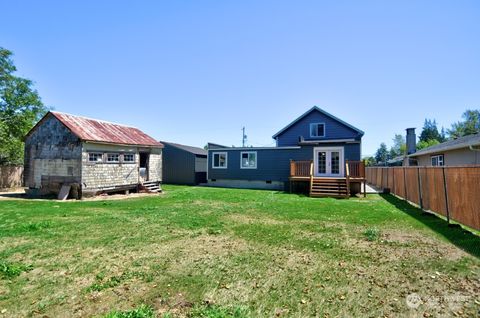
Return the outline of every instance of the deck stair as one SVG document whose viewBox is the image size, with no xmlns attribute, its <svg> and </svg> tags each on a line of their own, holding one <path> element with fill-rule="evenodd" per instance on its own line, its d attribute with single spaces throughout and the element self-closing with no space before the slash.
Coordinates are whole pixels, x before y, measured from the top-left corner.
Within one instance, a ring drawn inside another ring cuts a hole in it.
<svg viewBox="0 0 480 318">
<path fill-rule="evenodd" d="M 349 197 L 349 191 L 348 182 L 346 178 L 326 178 L 312 177 L 310 183 L 310 196 L 313 197 L 345 197 L 343 198 Z"/>
<path fill-rule="evenodd" d="M 161 191 L 160 187 L 159 182 L 155 181 L 146 181 L 148 182 L 143 182 L 142 185 L 143 189 L 150 193 L 157 193 Z"/>
</svg>

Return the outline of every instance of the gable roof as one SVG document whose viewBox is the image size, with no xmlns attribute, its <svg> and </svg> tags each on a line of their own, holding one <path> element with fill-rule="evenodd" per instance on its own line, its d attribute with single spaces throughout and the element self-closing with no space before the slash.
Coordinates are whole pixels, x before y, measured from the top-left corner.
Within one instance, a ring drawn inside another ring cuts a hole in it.
<svg viewBox="0 0 480 318">
<path fill-rule="evenodd" d="M 274 135 L 273 134 L 272 138 L 275 139 L 299 121 L 314 111 L 317 111 L 328 117 L 329 117 L 338 122 L 348 127 L 357 132 L 361 135 L 365 135 L 363 131 L 353 126 L 333 115 L 327 112 L 316 106 L 313 106 L 313 107 L 293 121 L 278 132 Z"/>
<path fill-rule="evenodd" d="M 170 142 L 162 141 L 161 140 L 162 144 L 163 144 L 172 146 L 188 152 L 197 155 L 202 155 L 207 156 L 208 152 L 204 149 L 202 148 L 185 145 Z"/>
<path fill-rule="evenodd" d="M 50 115 L 54 117 L 79 138 L 84 141 L 103 143 L 129 145 L 133 145 L 162 148 L 163 145 L 137 128 L 79 116 L 58 112 L 50 111 L 31 129 L 27 136 L 46 118 Z"/>
<path fill-rule="evenodd" d="M 480 133 L 475 133 L 477 134 L 472 134 L 454 139 L 435 145 L 422 149 L 414 153 L 409 155 L 409 157 L 414 157 L 428 154 L 435 153 L 452 150 L 457 149 L 466 148 L 472 146 L 476 146 L 480 145 Z"/>
</svg>

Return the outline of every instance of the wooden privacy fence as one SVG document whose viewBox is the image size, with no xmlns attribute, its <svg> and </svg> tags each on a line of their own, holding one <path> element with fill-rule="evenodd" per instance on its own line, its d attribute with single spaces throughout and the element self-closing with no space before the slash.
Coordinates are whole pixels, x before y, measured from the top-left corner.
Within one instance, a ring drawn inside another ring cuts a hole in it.
<svg viewBox="0 0 480 318">
<path fill-rule="evenodd" d="M 10 188 L 21 187 L 23 183 L 23 166 L 0 166 L 0 189 L 5 188 Z"/>
<path fill-rule="evenodd" d="M 480 231 L 480 166 L 439 167 L 366 167 L 366 176 L 367 182 L 379 188 L 388 188 L 394 194 L 418 205 L 423 209 L 432 211 L 446 217 L 448 221 L 453 220 Z"/>
</svg>

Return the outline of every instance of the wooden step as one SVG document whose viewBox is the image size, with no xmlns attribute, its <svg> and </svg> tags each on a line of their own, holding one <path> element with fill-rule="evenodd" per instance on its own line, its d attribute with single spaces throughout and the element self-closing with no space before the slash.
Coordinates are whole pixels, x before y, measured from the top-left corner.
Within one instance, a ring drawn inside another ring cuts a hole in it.
<svg viewBox="0 0 480 318">
<path fill-rule="evenodd" d="M 349 196 L 349 190 L 346 179 L 328 178 L 312 178 L 310 186 L 310 197 L 342 197 L 344 198 Z"/>
<path fill-rule="evenodd" d="M 347 189 L 347 187 L 345 186 L 313 186 L 310 188 L 315 189 Z"/>
</svg>

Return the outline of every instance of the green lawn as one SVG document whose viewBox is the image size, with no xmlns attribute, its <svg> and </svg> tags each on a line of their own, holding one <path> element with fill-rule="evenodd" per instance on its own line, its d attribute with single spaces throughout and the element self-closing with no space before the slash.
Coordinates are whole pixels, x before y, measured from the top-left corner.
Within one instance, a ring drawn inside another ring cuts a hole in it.
<svg viewBox="0 0 480 318">
<path fill-rule="evenodd" d="M 165 194 L 125 200 L 62 202 L 43 200 L 0 200 L 0 317 L 104 317 L 256 317 L 357 316 L 382 317 L 443 315 L 474 316 L 480 311 L 480 238 L 458 228 L 449 228 L 443 220 L 428 215 L 391 196 L 370 195 L 366 198 L 352 198 L 347 200 L 321 199 L 270 191 L 165 186 Z M 423 302 L 416 308 L 407 307 L 406 298 L 413 293 L 419 294 Z"/>
</svg>

